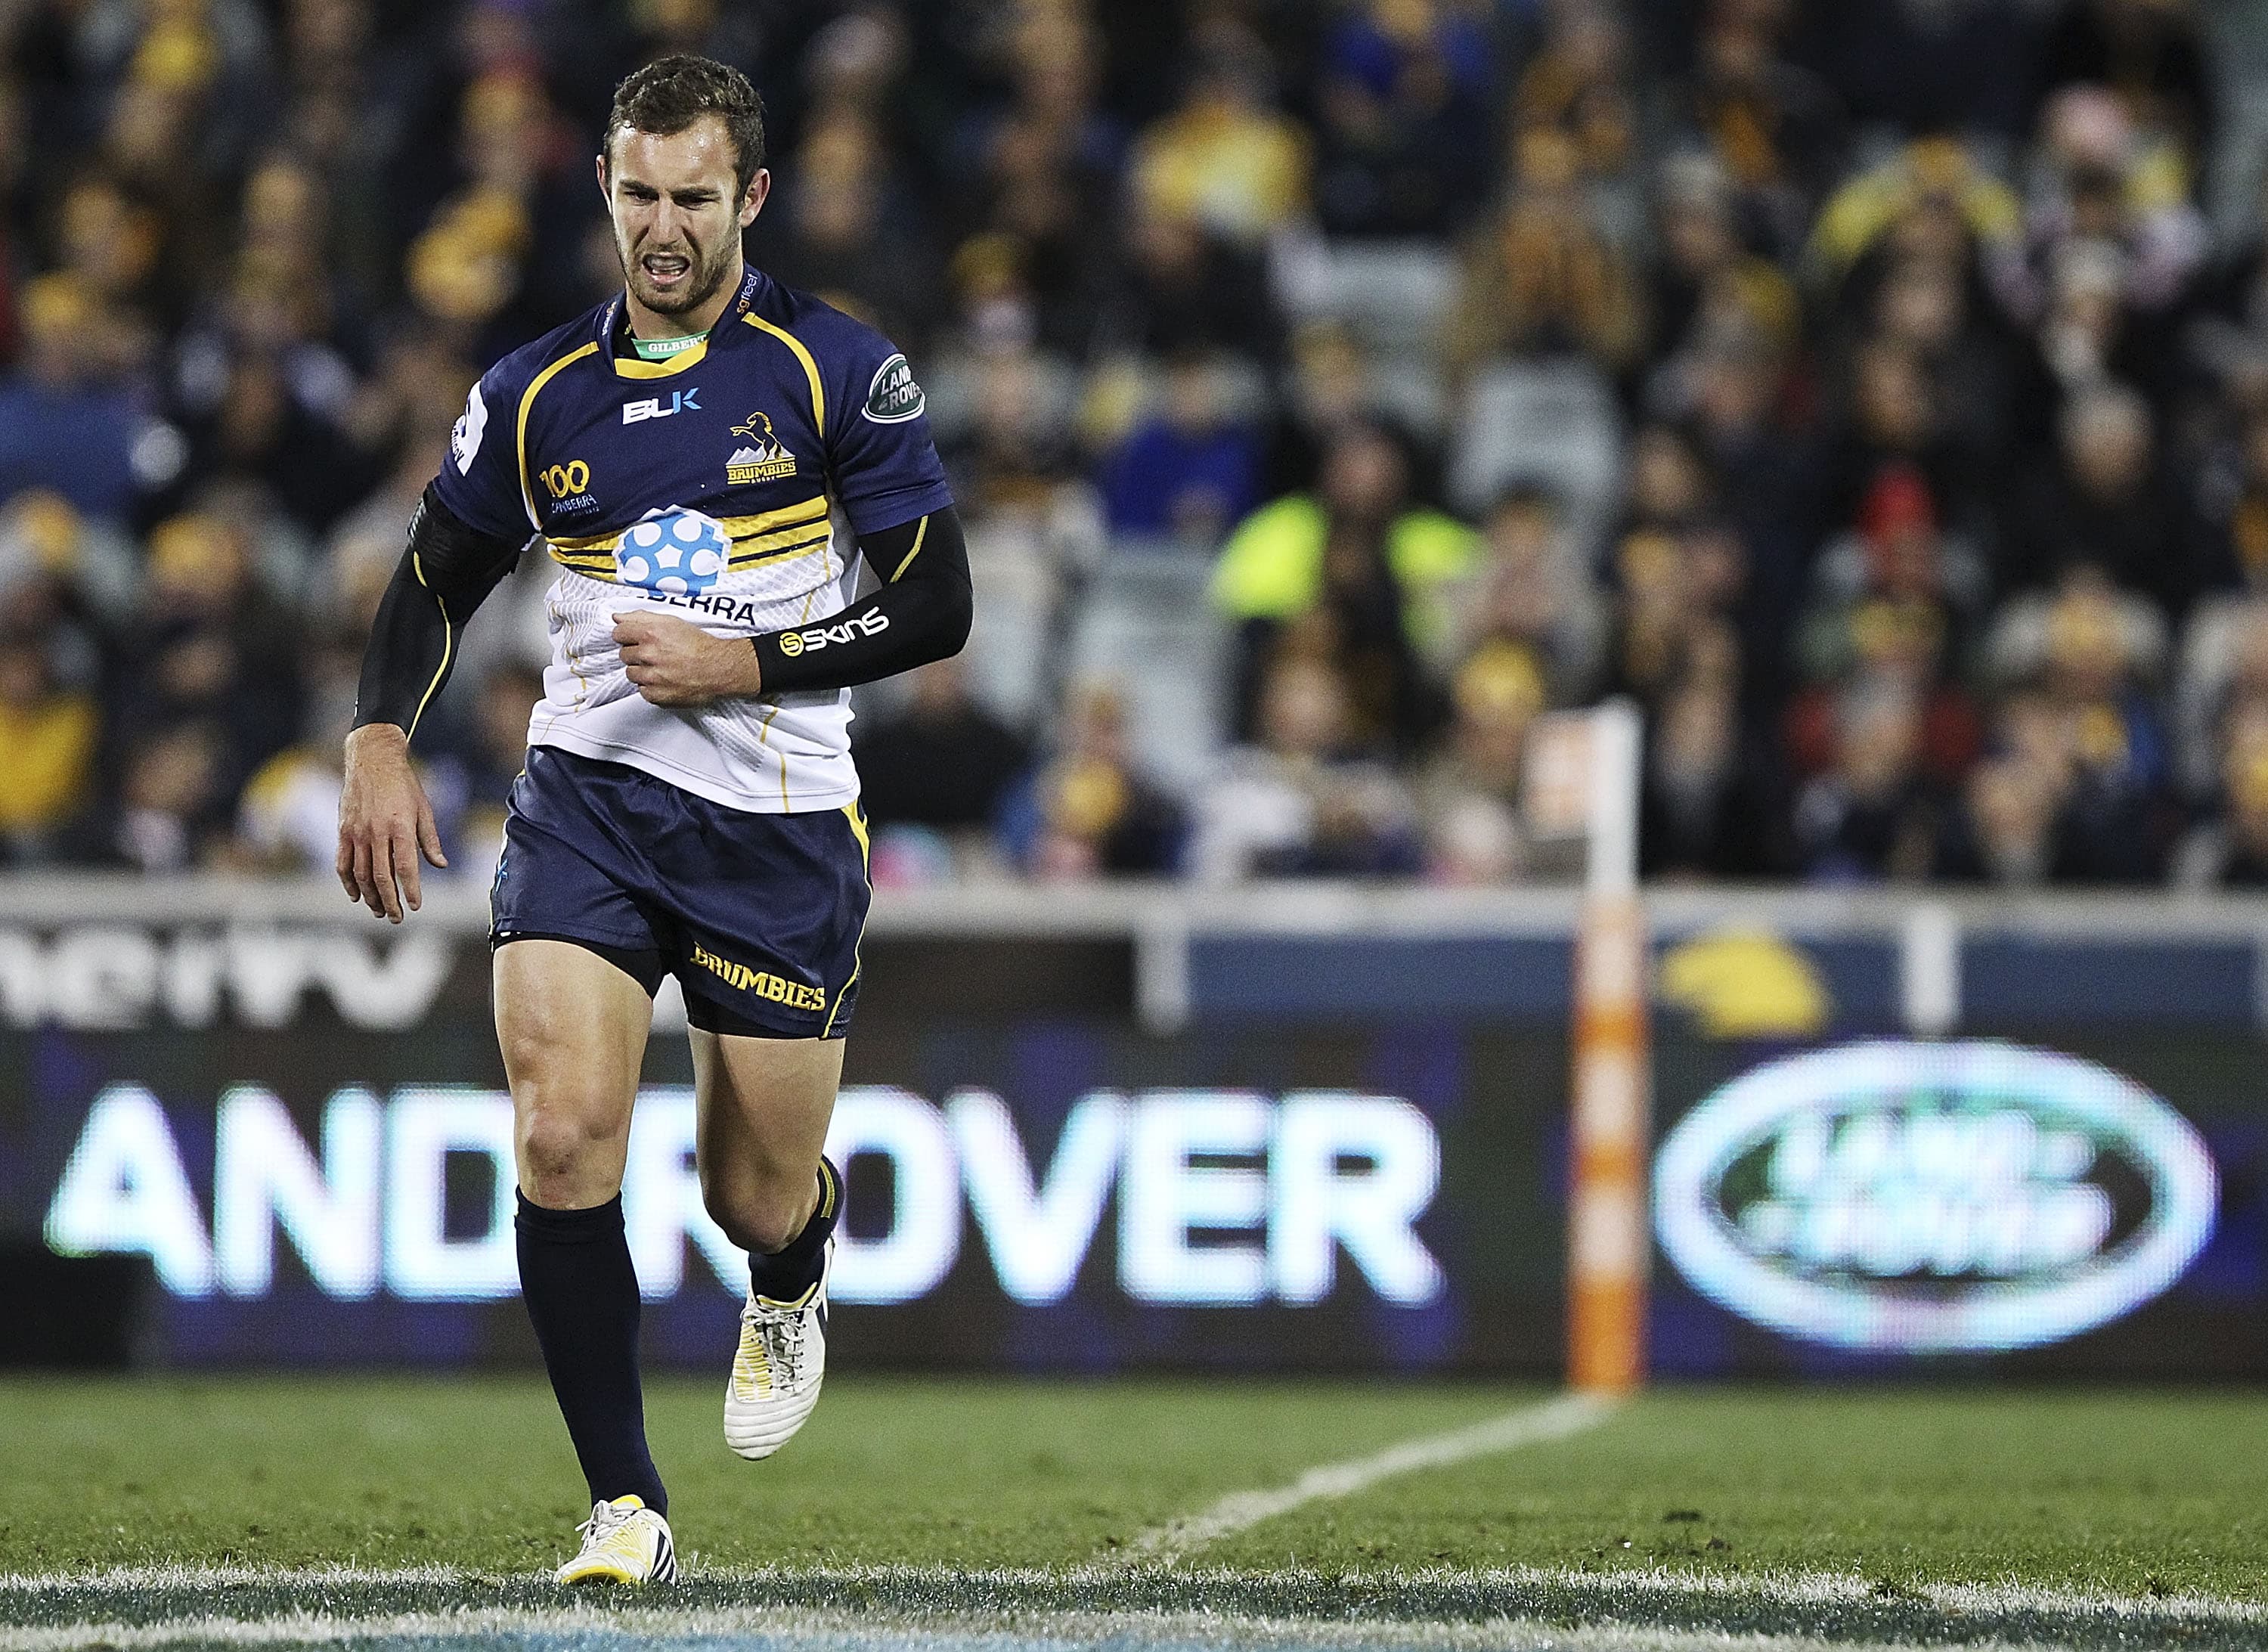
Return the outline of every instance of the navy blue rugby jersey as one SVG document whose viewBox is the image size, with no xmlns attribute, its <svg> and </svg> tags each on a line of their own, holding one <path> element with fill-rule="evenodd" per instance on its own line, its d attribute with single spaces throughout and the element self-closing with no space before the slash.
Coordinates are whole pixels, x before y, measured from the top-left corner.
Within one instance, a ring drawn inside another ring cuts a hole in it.
<svg viewBox="0 0 2268 1652">
<path fill-rule="evenodd" d="M 497 362 L 473 389 L 437 483 L 444 504 L 475 530 L 504 540 L 538 536 L 561 569 L 549 597 L 551 660 L 528 741 L 636 767 L 725 806 L 762 813 L 835 808 L 856 799 L 847 690 L 766 696 L 686 710 L 650 705 L 628 680 L 611 636 L 616 615 L 637 608 L 674 612 L 718 635 L 747 636 L 822 620 L 845 608 L 855 592 L 857 554 L 836 539 L 830 503 L 858 535 L 902 525 L 952 502 L 925 418 L 924 399 L 904 357 L 877 332 L 827 304 L 751 269 L 707 340 L 661 362 L 637 358 L 623 324 L 622 294 Z"/>
</svg>

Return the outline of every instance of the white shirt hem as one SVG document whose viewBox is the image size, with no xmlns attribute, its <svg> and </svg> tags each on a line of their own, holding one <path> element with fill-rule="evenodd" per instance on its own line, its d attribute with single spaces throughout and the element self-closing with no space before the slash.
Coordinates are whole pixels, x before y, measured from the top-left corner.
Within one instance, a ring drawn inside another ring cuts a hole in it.
<svg viewBox="0 0 2268 1652">
<path fill-rule="evenodd" d="M 856 784 L 794 797 L 761 797 L 721 785 L 714 777 L 691 771 L 642 748 L 599 740 L 556 720 L 530 744 L 560 749 L 593 760 L 617 763 L 637 769 L 725 808 L 752 814 L 788 815 L 840 808 L 857 801 L 860 791 Z"/>
</svg>

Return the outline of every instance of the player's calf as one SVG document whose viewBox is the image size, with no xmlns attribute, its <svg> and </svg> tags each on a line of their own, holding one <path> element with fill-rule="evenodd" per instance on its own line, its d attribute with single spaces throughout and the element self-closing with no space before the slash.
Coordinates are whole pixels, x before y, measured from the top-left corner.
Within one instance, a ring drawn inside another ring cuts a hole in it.
<svg viewBox="0 0 2268 1652">
<path fill-rule="evenodd" d="M 771 1257 L 787 1250 L 807 1228 L 821 1203 L 810 1176 L 799 1176 L 787 1181 L 747 1176 L 729 1180 L 718 1176 L 703 1180 L 703 1209 L 735 1245 L 748 1251 L 753 1258 Z"/>
</svg>

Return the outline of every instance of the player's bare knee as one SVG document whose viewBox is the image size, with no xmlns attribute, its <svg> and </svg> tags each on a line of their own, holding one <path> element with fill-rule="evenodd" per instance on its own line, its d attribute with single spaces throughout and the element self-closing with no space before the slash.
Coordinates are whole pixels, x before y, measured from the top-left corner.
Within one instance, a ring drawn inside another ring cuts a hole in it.
<svg viewBox="0 0 2268 1652">
<path fill-rule="evenodd" d="M 524 1108 L 519 1128 L 519 1159 L 522 1191 L 536 1204 L 555 1206 L 573 1206 L 612 1195 L 599 1185 L 610 1181 L 612 1131 L 594 1120 L 594 1116 L 571 1108 L 537 1106 Z"/>
</svg>

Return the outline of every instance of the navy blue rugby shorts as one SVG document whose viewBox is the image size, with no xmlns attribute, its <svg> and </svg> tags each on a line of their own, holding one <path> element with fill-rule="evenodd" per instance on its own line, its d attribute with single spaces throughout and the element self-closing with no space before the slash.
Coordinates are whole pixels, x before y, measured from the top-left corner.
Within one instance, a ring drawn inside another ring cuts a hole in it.
<svg viewBox="0 0 2268 1652">
<path fill-rule="evenodd" d="M 510 794 L 504 845 L 491 894 L 491 947 L 525 939 L 556 939 L 585 947 L 631 974 L 651 996 L 666 972 L 680 978 L 692 1025 L 718 1034 L 783 1038 L 843 1037 L 853 1017 L 858 974 L 858 948 L 869 903 L 864 820 L 856 805 L 799 815 L 759 814 L 728 808 L 627 766 L 536 746 Z"/>
</svg>

